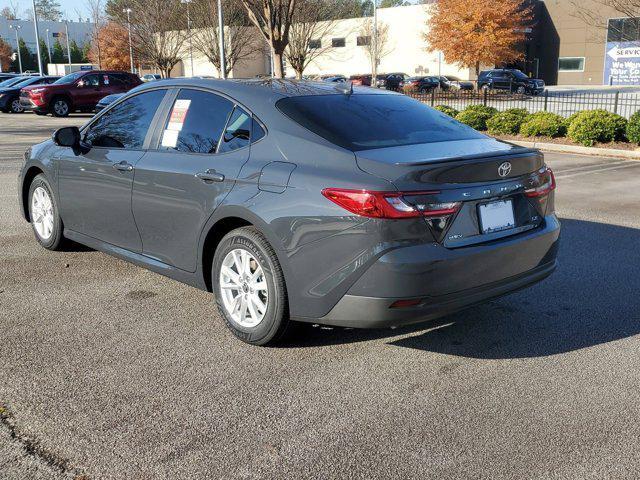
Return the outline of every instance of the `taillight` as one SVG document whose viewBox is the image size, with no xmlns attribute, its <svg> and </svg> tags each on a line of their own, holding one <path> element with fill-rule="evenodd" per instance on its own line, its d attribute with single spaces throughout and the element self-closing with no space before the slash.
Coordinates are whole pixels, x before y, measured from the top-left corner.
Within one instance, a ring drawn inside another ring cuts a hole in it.
<svg viewBox="0 0 640 480">
<path fill-rule="evenodd" d="M 461 206 L 461 202 L 410 204 L 405 201 L 403 195 L 432 195 L 440 192 L 387 192 L 328 188 L 321 191 L 324 196 L 341 207 L 357 215 L 374 218 L 395 219 L 423 217 L 442 217 L 456 213 Z"/>
<path fill-rule="evenodd" d="M 550 168 L 545 166 L 538 172 L 537 181 L 536 179 L 537 186 L 525 190 L 525 195 L 531 198 L 535 198 L 544 196 L 548 194 L 556 188 L 556 184 L 555 179 L 553 172 Z"/>
</svg>

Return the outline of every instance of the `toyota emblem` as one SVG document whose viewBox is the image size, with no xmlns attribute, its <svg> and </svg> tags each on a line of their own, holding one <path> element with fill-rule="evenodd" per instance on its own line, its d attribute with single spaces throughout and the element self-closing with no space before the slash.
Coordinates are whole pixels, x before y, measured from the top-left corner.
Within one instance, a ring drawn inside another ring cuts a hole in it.
<svg viewBox="0 0 640 480">
<path fill-rule="evenodd" d="M 507 161 L 508 162 L 503 162 L 498 168 L 498 173 L 500 177 L 506 177 L 510 174 L 512 167 L 511 163 Z"/>
</svg>

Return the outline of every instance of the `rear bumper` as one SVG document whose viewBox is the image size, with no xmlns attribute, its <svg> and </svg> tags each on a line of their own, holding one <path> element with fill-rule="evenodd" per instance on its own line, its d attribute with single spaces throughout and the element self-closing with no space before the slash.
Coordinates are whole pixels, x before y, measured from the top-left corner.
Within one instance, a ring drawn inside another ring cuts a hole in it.
<svg viewBox="0 0 640 480">
<path fill-rule="evenodd" d="M 365 273 L 324 317 L 316 319 L 298 319 L 328 325 L 362 328 L 392 327 L 422 322 L 442 316 L 472 305 L 527 287 L 544 279 L 555 271 L 560 229 L 560 225 L 555 215 L 546 217 L 545 226 L 535 231 L 513 236 L 505 240 L 479 246 L 450 249 L 437 245 L 401 248 L 384 255 Z M 415 300 L 418 304 L 410 307 L 390 308 L 398 300 Z"/>
</svg>

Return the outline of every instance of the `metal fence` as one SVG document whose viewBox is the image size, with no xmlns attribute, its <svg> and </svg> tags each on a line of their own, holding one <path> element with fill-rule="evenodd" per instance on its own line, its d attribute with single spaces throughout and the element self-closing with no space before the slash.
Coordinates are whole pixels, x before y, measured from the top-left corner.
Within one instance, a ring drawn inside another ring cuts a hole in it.
<svg viewBox="0 0 640 480">
<path fill-rule="evenodd" d="M 602 109 L 618 114 L 627 118 L 640 109 L 640 94 L 616 91 L 606 92 L 552 92 L 546 91 L 542 94 L 536 96 L 497 91 L 441 90 L 437 89 L 430 92 L 422 93 L 412 93 L 408 95 L 432 106 L 445 105 L 461 110 L 467 106 L 478 104 L 493 107 L 501 111 L 511 108 L 525 108 L 531 113 L 546 111 L 567 117 L 578 111 Z"/>
</svg>

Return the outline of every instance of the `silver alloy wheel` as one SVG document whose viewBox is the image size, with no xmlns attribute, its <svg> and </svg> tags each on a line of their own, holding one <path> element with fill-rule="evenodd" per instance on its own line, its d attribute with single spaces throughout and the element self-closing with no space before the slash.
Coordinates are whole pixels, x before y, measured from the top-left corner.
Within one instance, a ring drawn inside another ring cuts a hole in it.
<svg viewBox="0 0 640 480">
<path fill-rule="evenodd" d="M 68 114 L 69 108 L 69 107 L 66 101 L 62 100 L 56 100 L 54 104 L 54 110 L 57 115 L 63 116 L 67 114 Z"/>
<path fill-rule="evenodd" d="M 33 193 L 31 201 L 31 210 L 32 222 L 37 233 L 41 239 L 46 241 L 52 236 L 54 227 L 53 203 L 49 194 L 43 187 L 37 187 Z"/>
<path fill-rule="evenodd" d="M 14 99 L 11 104 L 11 109 L 13 113 L 20 113 L 24 111 L 24 107 L 21 104 L 19 99 Z"/>
<path fill-rule="evenodd" d="M 219 283 L 223 306 L 230 316 L 238 325 L 248 328 L 257 326 L 264 318 L 268 305 L 268 290 L 265 275 L 260 264 L 248 250 L 238 248 L 230 251 L 225 257 L 220 268 Z"/>
</svg>

